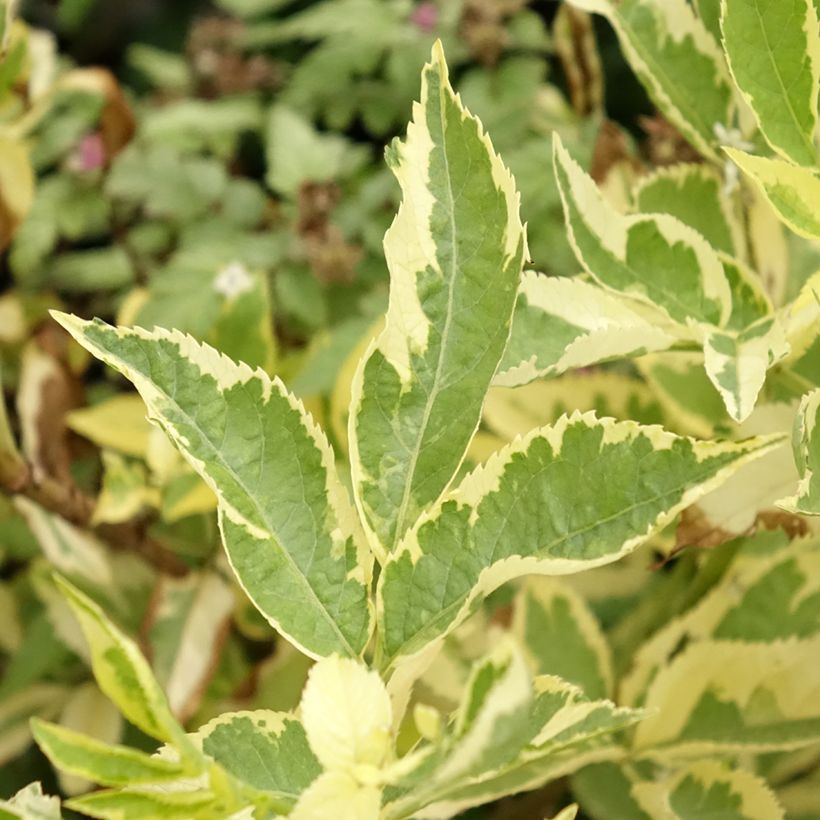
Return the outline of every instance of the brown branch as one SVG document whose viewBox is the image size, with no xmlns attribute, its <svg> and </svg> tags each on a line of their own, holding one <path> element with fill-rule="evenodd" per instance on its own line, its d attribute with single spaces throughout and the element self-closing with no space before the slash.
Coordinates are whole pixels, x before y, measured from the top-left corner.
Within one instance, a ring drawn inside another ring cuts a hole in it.
<svg viewBox="0 0 820 820">
<path fill-rule="evenodd" d="M 77 527 L 91 531 L 115 549 L 134 552 L 159 570 L 177 578 L 187 573 L 190 568 L 174 554 L 147 533 L 147 520 L 137 519 L 116 524 L 92 524 L 95 501 L 69 482 L 61 482 L 47 476 L 38 476 L 28 463 L 22 461 L 15 472 L 6 469 L 0 470 L 0 491 L 9 496 L 22 495 L 50 512 L 59 516 Z"/>
</svg>

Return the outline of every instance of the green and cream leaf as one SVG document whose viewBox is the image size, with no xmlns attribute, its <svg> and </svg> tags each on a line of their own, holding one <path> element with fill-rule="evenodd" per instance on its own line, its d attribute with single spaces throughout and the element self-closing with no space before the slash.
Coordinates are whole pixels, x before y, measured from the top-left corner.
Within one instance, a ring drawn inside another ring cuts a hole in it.
<svg viewBox="0 0 820 820">
<path fill-rule="evenodd" d="M 706 332 L 704 343 L 704 359 L 707 375 L 722 397 L 730 416 L 737 422 L 742 422 L 751 414 L 765 380 L 768 369 L 789 354 L 789 347 L 782 324 L 774 317 L 766 317 L 738 333 L 715 330 Z"/>
<path fill-rule="evenodd" d="M 776 151 L 792 162 L 809 167 L 818 165 L 818 154 L 813 140 L 817 123 L 817 90 L 820 85 L 820 36 L 816 10 L 812 0 L 722 0 L 721 27 L 729 67 L 737 86 L 756 115 L 762 134 Z"/>
<path fill-rule="evenodd" d="M 123 786 L 147 783 L 165 783 L 183 779 L 189 772 L 180 764 L 147 754 L 128 747 L 104 743 L 83 734 L 52 723 L 34 719 L 32 723 L 32 731 L 35 739 L 52 764 L 64 771 L 98 784 L 109 786 Z"/>
<path fill-rule="evenodd" d="M 568 370 L 587 366 L 612 359 L 642 355 L 649 352 L 667 349 L 680 340 L 691 338 L 686 329 L 672 323 L 664 312 L 638 301 L 624 298 L 580 278 L 548 277 L 527 271 L 523 277 L 514 315 L 511 337 L 493 384 L 512 388 L 537 378 L 558 375 Z"/>
<path fill-rule="evenodd" d="M 278 379 L 233 362 L 211 348 L 177 332 L 116 329 L 98 321 L 88 322 L 62 314 L 56 317 L 82 345 L 133 381 L 146 403 L 150 417 L 162 427 L 219 498 L 221 532 L 229 560 L 248 595 L 263 615 L 291 641 L 315 658 L 337 652 L 351 657 L 361 653 L 369 637 L 371 622 L 367 593 L 372 561 L 355 512 L 337 474 L 332 449 L 310 416 Z"/>
<path fill-rule="evenodd" d="M 514 184 L 478 121 L 467 112 L 450 86 L 441 46 L 435 45 L 431 62 L 423 68 L 421 102 L 416 104 L 405 142 L 393 142 L 386 157 L 402 188 L 403 201 L 383 244 L 392 282 L 385 328 L 361 360 L 353 385 L 349 427 L 353 481 L 358 505 L 371 531 L 373 546 L 383 560 L 424 509 L 435 502 L 456 473 L 478 424 L 483 398 L 506 346 L 522 265 L 528 251 Z"/>
<path fill-rule="evenodd" d="M 670 434 L 659 428 L 597 418 L 590 413 L 561 418 L 554 426 L 537 429 L 495 454 L 431 509 L 405 537 L 396 553 L 384 567 L 378 585 L 378 614 L 385 652 L 384 665 L 391 666 L 402 656 L 417 654 L 452 630 L 482 598 L 508 580 L 526 574 L 561 575 L 607 564 L 630 552 L 683 509 L 726 478 L 741 465 L 769 451 L 782 437 L 772 437 L 740 443 L 697 442 Z"/>
<path fill-rule="evenodd" d="M 751 154 L 726 146 L 725 151 L 730 158 L 759 188 L 785 224 L 795 232 L 809 239 L 820 240 L 820 211 L 816 205 L 820 200 L 820 177 L 815 170 L 795 165 L 779 159 L 772 159 Z"/>
<path fill-rule="evenodd" d="M 609 205 L 593 181 L 570 155 L 556 133 L 554 137 L 554 168 L 563 204 L 568 233 L 578 260 L 601 286 L 665 312 L 669 321 L 685 328 L 693 323 L 701 323 L 722 327 L 728 321 L 732 306 L 731 290 L 718 254 L 698 232 L 668 214 L 624 216 Z"/>
<path fill-rule="evenodd" d="M 712 159 L 717 159 L 715 125 L 732 123 L 736 107 L 732 84 L 721 49 L 709 31 L 686 0 L 571 0 L 572 5 L 585 10 L 605 15 L 617 33 L 624 55 L 658 107 L 700 153 Z"/>
</svg>

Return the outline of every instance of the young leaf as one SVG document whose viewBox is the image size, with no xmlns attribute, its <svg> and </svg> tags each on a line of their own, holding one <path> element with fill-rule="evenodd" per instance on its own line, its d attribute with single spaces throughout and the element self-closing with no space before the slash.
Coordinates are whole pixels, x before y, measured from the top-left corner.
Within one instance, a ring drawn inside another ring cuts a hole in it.
<svg viewBox="0 0 820 820">
<path fill-rule="evenodd" d="M 507 340 L 526 244 L 513 182 L 478 121 L 466 111 L 450 86 L 442 48 L 437 44 L 422 76 L 422 90 L 405 143 L 393 142 L 386 155 L 405 197 L 383 243 L 392 281 L 386 326 L 361 363 L 354 382 L 350 416 L 351 463 L 358 505 L 374 534 L 381 556 L 389 553 L 425 507 L 435 501 L 456 473 L 478 424 L 483 398 L 503 353 Z"/>
<path fill-rule="evenodd" d="M 749 154 L 734 148 L 724 147 L 725 153 L 752 179 L 769 201 L 783 222 L 797 233 L 810 239 L 820 240 L 820 214 L 816 204 L 820 199 L 820 177 L 811 169 L 796 166 L 782 160 L 765 158 Z"/>
<path fill-rule="evenodd" d="M 370 633 L 367 587 L 372 563 L 352 505 L 337 475 L 331 447 L 312 419 L 279 380 L 226 359 L 211 348 L 176 332 L 115 329 L 99 321 L 88 322 L 62 314 L 56 317 L 82 345 L 133 381 L 145 400 L 150 416 L 157 421 L 218 496 L 222 535 L 230 562 L 251 600 L 276 629 L 311 656 L 318 657 L 336 652 L 353 657 L 362 652 Z"/>
<path fill-rule="evenodd" d="M 736 421 L 742 422 L 751 414 L 770 367 L 788 354 L 789 348 L 782 325 L 775 317 L 766 317 L 739 333 L 734 333 L 717 330 L 707 332 L 704 342 L 704 356 L 706 371 L 711 381 L 722 397 L 730 416 Z"/>
<path fill-rule="evenodd" d="M 820 83 L 820 36 L 816 10 L 812 0 L 722 0 L 721 24 L 727 59 L 736 84 L 756 115 L 762 133 L 775 150 L 786 158 L 800 165 L 815 166 L 819 157 L 813 141 L 817 123 L 817 90 Z"/>
<path fill-rule="evenodd" d="M 379 580 L 378 605 L 387 666 L 402 655 L 414 654 L 452 630 L 467 614 L 471 606 L 506 581 L 523 574 L 561 575 L 609 563 L 632 551 L 650 535 L 745 462 L 764 454 L 781 439 L 776 437 L 737 443 L 697 442 L 672 435 L 658 428 L 597 418 L 592 413 L 562 418 L 555 426 L 537 429 L 493 456 L 423 516 L 384 567 Z"/>
<path fill-rule="evenodd" d="M 638 302 L 624 299 L 580 278 L 547 277 L 533 272 L 525 272 L 514 313 L 511 337 L 493 384 L 508 387 L 525 384 L 539 377 L 558 375 L 570 369 L 584 367 L 611 359 L 638 355 L 671 347 L 681 336 L 681 331 L 672 324 L 663 312 Z"/>
<path fill-rule="evenodd" d="M 779 501 L 777 505 L 790 512 L 806 515 L 820 515 L 820 389 L 807 393 L 801 400 L 794 428 L 793 443 L 794 456 L 801 478 L 796 495 Z"/>
<path fill-rule="evenodd" d="M 732 120 L 735 107 L 730 77 L 720 48 L 686 0 L 570 0 L 573 6 L 605 15 L 617 33 L 625 56 L 661 111 L 702 154 L 716 160 L 714 128 L 716 124 L 729 124 Z"/>
<path fill-rule="evenodd" d="M 58 577 L 57 581 L 82 629 L 90 648 L 92 668 L 101 690 L 117 705 L 128 720 L 150 736 L 174 744 L 191 762 L 197 762 L 199 757 L 183 729 L 170 712 L 166 698 L 156 681 L 146 660 L 135 643 L 125 635 L 106 618 L 99 606 L 65 580 Z"/>
<path fill-rule="evenodd" d="M 321 765 L 309 746 L 304 728 L 297 719 L 282 713 L 259 710 L 251 712 L 231 712 L 220 715 L 199 729 L 194 737 L 201 742 L 202 750 L 236 778 L 257 790 L 265 792 L 286 810 L 296 804 L 299 796 L 321 773 Z"/>
<path fill-rule="evenodd" d="M 433 751 L 409 777 L 417 784 L 415 790 L 385 807 L 386 817 L 406 817 L 414 807 L 429 804 L 426 811 L 432 816 L 451 817 L 468 808 L 516 792 L 539 787 L 548 781 L 565 775 L 588 763 L 617 756 L 620 751 L 610 742 L 613 733 L 633 724 L 642 717 L 641 711 L 616 708 L 610 701 L 589 701 L 577 688 L 553 676 L 539 676 L 531 683 L 519 672 L 517 686 L 509 674 L 511 663 L 497 669 L 483 660 L 477 664 L 465 701 L 465 707 L 476 701 L 484 709 L 492 705 L 487 717 L 499 718 L 506 712 L 511 719 L 495 724 L 488 742 L 499 741 L 499 749 L 485 753 L 486 768 L 474 767 L 471 777 L 440 778 L 439 773 L 452 759 L 459 760 L 464 752 L 458 738 L 446 739 L 441 748 Z M 502 709 L 504 694 L 510 700 Z"/>
<path fill-rule="evenodd" d="M 623 216 L 608 204 L 593 181 L 572 158 L 556 132 L 554 139 L 554 167 L 563 203 L 568 231 L 577 257 L 587 270 L 602 286 L 661 309 L 672 321 L 685 326 L 694 321 L 723 327 L 731 313 L 731 291 L 718 255 L 699 233 L 668 214 Z"/>
<path fill-rule="evenodd" d="M 32 730 L 35 740 L 54 766 L 95 783 L 111 786 L 167 782 L 182 779 L 186 774 L 186 769 L 179 764 L 123 746 L 106 744 L 81 733 L 37 719 L 32 719 Z"/>
</svg>

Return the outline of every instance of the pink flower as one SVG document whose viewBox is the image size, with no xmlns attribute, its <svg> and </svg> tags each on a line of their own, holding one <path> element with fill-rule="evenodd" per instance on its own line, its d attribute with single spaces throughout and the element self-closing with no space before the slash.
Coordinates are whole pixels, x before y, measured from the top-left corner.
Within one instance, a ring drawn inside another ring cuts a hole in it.
<svg viewBox="0 0 820 820">
<path fill-rule="evenodd" d="M 410 20 L 416 27 L 425 32 L 431 32 L 435 30 L 438 20 L 438 10 L 434 2 L 420 2 L 414 9 L 411 15 Z"/>
<path fill-rule="evenodd" d="M 75 148 L 70 159 L 70 164 L 73 169 L 79 172 L 90 172 L 100 169 L 105 165 L 107 157 L 102 135 L 98 130 L 87 134 L 82 138 Z"/>
</svg>

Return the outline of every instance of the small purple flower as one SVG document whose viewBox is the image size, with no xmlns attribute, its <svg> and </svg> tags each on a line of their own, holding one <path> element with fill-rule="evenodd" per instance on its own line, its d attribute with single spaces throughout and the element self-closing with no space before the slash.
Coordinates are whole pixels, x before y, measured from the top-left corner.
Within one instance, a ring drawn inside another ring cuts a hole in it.
<svg viewBox="0 0 820 820">
<path fill-rule="evenodd" d="M 422 31 L 428 33 L 434 31 L 437 25 L 438 19 L 438 10 L 435 2 L 420 2 L 414 9 L 411 15 L 410 19 L 413 24 Z"/>
</svg>

